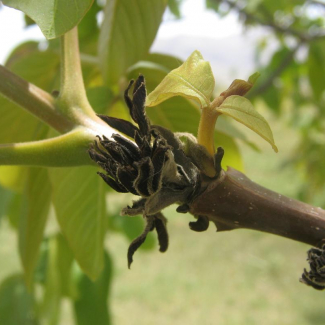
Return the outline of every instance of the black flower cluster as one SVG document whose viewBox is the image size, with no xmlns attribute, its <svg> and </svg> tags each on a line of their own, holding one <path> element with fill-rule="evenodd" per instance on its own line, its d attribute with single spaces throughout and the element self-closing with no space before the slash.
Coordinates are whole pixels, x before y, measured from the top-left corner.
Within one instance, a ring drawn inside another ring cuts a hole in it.
<svg viewBox="0 0 325 325">
<path fill-rule="evenodd" d="M 162 215 L 161 210 L 173 203 L 178 202 L 185 205 L 194 195 L 199 183 L 199 170 L 183 152 L 181 142 L 172 132 L 162 127 L 151 125 L 145 113 L 146 90 L 144 77 L 140 75 L 136 82 L 132 80 L 125 92 L 124 97 L 132 119 L 138 126 L 124 120 L 101 115 L 98 116 L 112 127 L 129 137 L 132 141 L 118 134 L 113 134 L 112 139 L 98 136 L 98 139 L 89 150 L 89 155 L 106 173 L 98 173 L 109 186 L 118 192 L 129 192 L 142 198 L 134 202 L 132 207 L 129 206 L 122 210 L 122 214 L 131 216 L 142 214 L 146 222 L 146 226 L 142 234 L 131 243 L 128 252 L 128 262 L 129 268 L 133 260 L 133 254 L 145 240 L 149 231 L 157 230 L 161 253 L 168 249 L 168 237 L 166 227 L 166 218 Z M 134 84 L 133 98 L 129 98 L 129 91 Z"/>
<path fill-rule="evenodd" d="M 303 283 L 313 287 L 318 290 L 325 290 L 325 244 L 320 248 L 313 248 L 308 251 L 308 256 L 307 260 L 310 265 L 310 270 L 309 272 L 305 269 L 300 280 Z"/>
</svg>

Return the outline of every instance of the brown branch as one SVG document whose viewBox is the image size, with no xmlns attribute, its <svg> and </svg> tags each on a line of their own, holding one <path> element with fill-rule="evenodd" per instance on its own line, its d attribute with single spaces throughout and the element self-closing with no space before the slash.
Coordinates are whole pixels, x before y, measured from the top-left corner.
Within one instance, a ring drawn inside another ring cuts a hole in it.
<svg viewBox="0 0 325 325">
<path fill-rule="evenodd" d="M 69 131 L 73 128 L 73 124 L 55 108 L 53 98 L 50 94 L 34 85 L 21 78 L 3 66 L 0 65 L 0 95 L 2 95 L 28 111 L 38 118 L 58 131 L 62 133 Z"/>
<path fill-rule="evenodd" d="M 319 245 L 325 237 L 325 210 L 291 199 L 267 189 L 251 181 L 243 174 L 234 169 L 229 168 L 227 172 L 223 172 L 219 178 L 212 182 L 208 183 L 207 187 L 190 205 L 190 211 L 193 215 L 200 216 L 206 216 L 208 219 L 216 224 L 218 231 L 246 228 L 271 233 L 315 246 Z"/>
<path fill-rule="evenodd" d="M 239 6 L 238 6 L 236 2 L 234 2 L 227 0 L 215 0 L 216 2 L 221 3 L 223 3 L 222 2 L 226 4 L 231 8 L 235 10 L 240 14 L 245 17 L 246 21 L 247 20 L 253 21 L 262 26 L 268 27 L 279 33 L 285 34 L 293 36 L 297 38 L 302 42 L 308 42 L 325 37 L 325 32 L 314 35 L 310 35 L 310 34 L 299 31 L 289 27 L 284 27 L 275 23 L 272 19 L 267 21 L 260 18 L 254 14 L 249 13 Z"/>
</svg>

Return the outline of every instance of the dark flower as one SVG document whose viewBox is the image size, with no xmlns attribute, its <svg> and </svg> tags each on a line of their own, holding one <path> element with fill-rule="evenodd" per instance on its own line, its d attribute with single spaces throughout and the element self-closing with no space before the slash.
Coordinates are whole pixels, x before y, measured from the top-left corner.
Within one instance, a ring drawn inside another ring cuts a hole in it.
<svg viewBox="0 0 325 325">
<path fill-rule="evenodd" d="M 146 222 L 146 226 L 142 234 L 131 243 L 128 252 L 128 266 L 132 263 L 133 254 L 145 240 L 149 231 L 156 229 L 161 252 L 166 251 L 168 246 L 168 236 L 166 228 L 166 220 L 160 211 L 171 204 L 177 202 L 184 204 L 188 203 L 198 187 L 199 181 L 199 170 L 184 153 L 182 149 L 182 143 L 172 132 L 160 126 L 152 125 L 146 115 L 145 110 L 146 91 L 144 77 L 140 75 L 136 82 L 132 80 L 125 92 L 124 97 L 132 118 L 138 126 L 121 119 L 99 115 L 107 124 L 134 140 L 134 142 L 118 134 L 113 134 L 112 139 L 98 136 L 98 139 L 89 150 L 89 155 L 106 173 L 98 173 L 109 186 L 118 192 L 129 192 L 142 198 L 134 202 L 132 207 L 128 206 L 122 210 L 122 214 L 131 216 L 142 214 Z M 129 98 L 129 91 L 134 83 L 133 98 Z"/>
<path fill-rule="evenodd" d="M 309 273 L 305 268 L 300 280 L 301 282 L 314 288 L 318 290 L 325 290 L 325 244 L 320 248 L 313 248 L 308 251 L 308 256 L 307 260 L 310 265 L 310 269 Z"/>
</svg>

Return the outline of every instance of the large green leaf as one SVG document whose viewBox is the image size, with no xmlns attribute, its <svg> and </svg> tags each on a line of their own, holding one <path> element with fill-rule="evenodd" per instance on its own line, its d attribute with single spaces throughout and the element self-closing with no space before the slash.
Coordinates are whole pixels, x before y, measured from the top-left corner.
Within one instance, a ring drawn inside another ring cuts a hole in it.
<svg viewBox="0 0 325 325">
<path fill-rule="evenodd" d="M 45 225 L 49 211 L 51 195 L 51 187 L 49 182 L 47 170 L 43 168 L 31 168 L 30 171 L 26 189 L 27 201 L 21 214 L 19 232 L 19 248 L 21 260 L 25 271 L 25 277 L 27 285 L 30 286 L 33 278 L 34 270 L 36 266 L 39 253 L 39 248 L 42 241 Z"/>
<path fill-rule="evenodd" d="M 17 275 L 12 275 L 3 281 L 0 286 L 0 324 L 7 325 L 38 325 L 40 324 L 36 317 L 35 309 L 35 303 L 34 299 L 27 291 L 24 281 L 23 276 L 19 274 L 15 274 Z"/>
<path fill-rule="evenodd" d="M 183 64 L 183 60 L 177 57 L 170 55 L 158 53 L 149 53 L 145 60 L 156 63 L 160 65 L 161 65 L 170 70 L 173 70 L 177 68 L 182 64 Z"/>
<path fill-rule="evenodd" d="M 44 0 L 40 1 L 36 0 L 23 1 L 19 0 L 3 0 L 3 3 L 8 6 L 22 11 L 36 22 L 47 39 L 59 37 L 71 29 L 79 23 L 91 6 L 94 0 L 80 0 L 76 1 L 56 0 Z"/>
<path fill-rule="evenodd" d="M 105 9 L 105 17 L 101 29 L 99 41 L 99 52 L 100 62 L 106 84 L 113 85 L 117 82 L 129 67 L 146 56 L 158 30 L 166 5 L 166 0 L 108 0 Z"/>
<path fill-rule="evenodd" d="M 44 294 L 41 301 L 39 308 L 39 316 L 43 323 L 51 325 L 57 325 L 60 317 L 60 303 L 62 296 L 61 289 L 60 274 L 58 271 L 58 266 L 59 260 L 58 256 L 59 252 L 59 247 L 57 237 L 53 235 L 48 241 L 48 249 L 46 269 L 46 274 L 44 286 Z"/>
<path fill-rule="evenodd" d="M 250 101 L 244 97 L 235 95 L 234 95 L 227 98 L 220 106 L 215 108 L 217 112 L 227 115 L 233 118 L 239 122 L 245 125 L 258 134 L 265 140 L 270 143 L 275 152 L 279 151 L 278 150 L 274 142 L 273 135 L 271 130 L 267 122 L 254 108 Z"/>
<path fill-rule="evenodd" d="M 9 190 L 4 188 L 0 185 L 0 224 L 3 217 L 7 215 L 7 208 L 10 204 L 10 202 L 13 198 L 14 194 L 13 192 Z"/>
<path fill-rule="evenodd" d="M 75 283 L 78 295 L 74 303 L 74 308 L 77 325 L 87 325 L 91 324 L 102 325 L 107 325 L 111 324 L 110 315 L 108 308 L 108 299 L 112 274 L 112 262 L 107 253 L 105 253 L 104 264 L 104 268 L 99 278 L 93 283 L 79 268 L 75 268 L 74 275 Z"/>
<path fill-rule="evenodd" d="M 36 273 L 36 280 L 44 285 L 44 295 L 40 305 L 39 311 L 40 317 L 44 322 L 46 324 L 54 325 L 57 324 L 60 318 L 60 304 L 61 300 L 64 296 L 71 297 L 75 297 L 76 293 L 71 282 L 72 274 L 72 268 L 73 256 L 71 251 L 68 246 L 66 241 L 61 234 L 57 234 L 57 235 L 47 238 L 43 241 L 41 258 Z"/>
<path fill-rule="evenodd" d="M 325 47 L 322 43 L 318 42 L 319 43 L 312 43 L 309 48 L 308 61 L 307 60 L 308 68 L 308 75 L 310 84 L 312 88 L 313 93 L 316 99 L 320 99 L 322 95 L 325 90 L 324 82 L 325 74 L 324 51 Z"/>
<path fill-rule="evenodd" d="M 209 106 L 212 93 L 214 89 L 215 83 L 211 67 L 209 62 L 205 61 L 199 51 L 194 51 L 188 59 L 178 68 L 171 71 L 162 81 L 153 92 L 148 95 L 146 105 L 149 106 L 155 106 L 164 101 L 174 96 L 182 96 L 195 101 L 202 107 Z"/>
<path fill-rule="evenodd" d="M 76 259 L 83 270 L 90 278 L 95 279 L 99 276 L 103 266 L 103 241 L 106 228 L 105 215 L 104 184 L 102 180 L 96 173 L 96 169 L 92 167 L 80 167 L 78 168 L 56 168 L 50 169 L 50 177 L 53 188 L 53 201 L 59 224 L 66 239 L 73 252 Z"/>
</svg>

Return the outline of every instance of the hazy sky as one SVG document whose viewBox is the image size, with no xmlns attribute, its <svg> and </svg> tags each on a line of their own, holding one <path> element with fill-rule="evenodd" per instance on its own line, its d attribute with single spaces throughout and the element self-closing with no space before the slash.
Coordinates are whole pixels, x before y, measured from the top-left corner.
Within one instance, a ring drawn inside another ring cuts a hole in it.
<svg viewBox="0 0 325 325">
<path fill-rule="evenodd" d="M 173 20 L 170 14 L 166 13 L 164 22 L 161 26 L 157 36 L 156 43 L 162 40 L 179 36 L 191 36 L 206 37 L 216 39 L 237 35 L 241 33 L 241 28 L 238 23 L 235 15 L 229 16 L 223 19 L 218 18 L 216 14 L 205 9 L 205 0 L 185 0 L 182 9 L 183 18 L 180 20 Z M 0 38 L 1 42 L 0 53 L 0 64 L 3 64 L 5 59 L 10 52 L 16 45 L 25 40 L 34 39 L 45 39 L 37 26 L 24 29 L 23 14 L 19 11 L 1 5 L 0 14 Z"/>
</svg>

